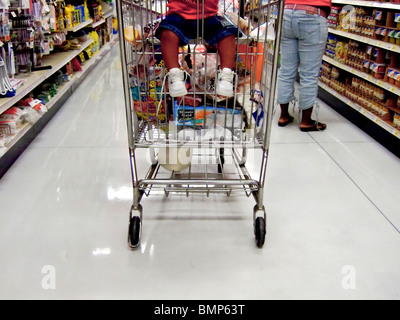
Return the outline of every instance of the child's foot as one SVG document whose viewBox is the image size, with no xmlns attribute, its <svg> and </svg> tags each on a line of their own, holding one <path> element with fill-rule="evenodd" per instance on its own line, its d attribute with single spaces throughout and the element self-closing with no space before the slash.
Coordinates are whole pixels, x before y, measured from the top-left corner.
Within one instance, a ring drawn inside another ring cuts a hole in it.
<svg viewBox="0 0 400 320">
<path fill-rule="evenodd" d="M 230 97 L 234 95 L 233 86 L 233 81 L 234 73 L 231 69 L 227 68 L 223 68 L 225 69 L 220 70 L 218 74 L 217 82 L 216 87 L 216 94 L 219 95 L 223 96 Z"/>
<path fill-rule="evenodd" d="M 169 93 L 171 97 L 176 97 L 183 96 L 187 94 L 187 91 L 184 79 L 184 71 L 178 68 L 172 68 L 169 72 L 168 79 Z"/>
</svg>

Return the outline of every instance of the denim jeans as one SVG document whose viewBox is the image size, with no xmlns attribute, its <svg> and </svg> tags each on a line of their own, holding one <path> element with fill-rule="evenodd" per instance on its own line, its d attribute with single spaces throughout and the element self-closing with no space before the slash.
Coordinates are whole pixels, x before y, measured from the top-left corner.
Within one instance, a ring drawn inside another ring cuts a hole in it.
<svg viewBox="0 0 400 320">
<path fill-rule="evenodd" d="M 302 10 L 285 9 L 281 41 L 281 65 L 279 71 L 277 101 L 280 104 L 287 104 L 295 99 L 294 91 L 295 93 L 294 84 L 299 70 L 300 83 L 299 102 L 299 109 L 303 110 L 313 107 L 316 101 L 318 90 L 318 78 L 322 61 L 322 57 L 325 49 L 328 34 L 327 19 L 319 15 L 308 14 Z"/>
</svg>

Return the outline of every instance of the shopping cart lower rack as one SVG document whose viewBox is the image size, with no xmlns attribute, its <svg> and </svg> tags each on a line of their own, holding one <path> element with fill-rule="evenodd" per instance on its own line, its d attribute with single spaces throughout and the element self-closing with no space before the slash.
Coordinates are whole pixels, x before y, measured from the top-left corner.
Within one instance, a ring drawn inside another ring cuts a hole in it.
<svg viewBox="0 0 400 320">
<path fill-rule="evenodd" d="M 284 0 L 254 1 L 247 3 L 242 0 L 219 0 L 219 13 L 227 23 L 236 25 L 236 62 L 234 84 L 234 96 L 229 98 L 217 96 L 215 92 L 215 84 L 218 67 L 218 50 L 206 43 L 202 36 L 204 30 L 197 28 L 197 37 L 181 48 L 179 59 L 181 66 L 188 74 L 187 80 L 188 94 L 183 97 L 170 97 L 166 80 L 168 76 L 160 49 L 160 42 L 155 35 L 155 31 L 167 12 L 165 1 L 149 0 L 118 0 L 116 4 L 119 24 L 119 34 L 130 159 L 133 187 L 133 204 L 129 213 L 128 244 L 130 248 L 136 248 L 141 244 L 143 218 L 142 197 L 160 194 L 165 197 L 178 193 L 190 196 L 198 194 L 204 195 L 221 194 L 230 197 L 236 194 L 254 196 L 256 203 L 252 212 L 256 245 L 262 248 L 266 235 L 266 212 L 264 204 L 264 192 L 277 73 Z M 150 164 L 148 172 L 139 172 L 137 164 L 137 154 L 138 149 L 148 149 Z M 249 149 L 260 150 L 261 157 L 256 164 L 252 158 L 252 171 L 257 170 L 258 179 L 252 179 L 246 164 Z M 202 6 L 205 0 L 198 0 L 198 18 Z M 203 26 L 203 19 L 198 19 L 197 26 Z"/>
</svg>

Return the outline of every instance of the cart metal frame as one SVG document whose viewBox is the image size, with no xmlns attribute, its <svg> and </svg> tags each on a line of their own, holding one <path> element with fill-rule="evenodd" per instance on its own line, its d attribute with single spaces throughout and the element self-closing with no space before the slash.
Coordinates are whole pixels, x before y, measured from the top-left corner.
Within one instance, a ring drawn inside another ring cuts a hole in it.
<svg viewBox="0 0 400 320">
<path fill-rule="evenodd" d="M 263 35 L 259 27 L 253 35 L 238 32 L 236 54 L 244 63 L 241 71 L 245 70 L 246 82 L 240 94 L 235 93 L 234 99 L 218 100 L 212 87 L 194 88 L 189 94 L 212 102 L 211 108 L 214 108 L 214 124 L 208 123 L 204 115 L 200 127 L 216 128 L 217 111 L 224 117 L 223 135 L 217 135 L 215 131 L 205 139 L 199 138 L 201 130 L 195 125 L 186 124 L 186 112 L 189 108 L 184 100 L 180 102 L 183 109 L 183 122 L 176 131 L 176 114 L 171 110 L 177 99 L 170 98 L 165 87 L 166 75 L 162 76 L 164 85 L 155 92 L 150 69 L 150 61 L 161 57 L 161 53 L 157 49 L 159 42 L 149 30 L 154 22 L 166 13 L 165 1 L 157 0 L 117 0 L 116 5 L 119 28 L 119 37 L 130 160 L 133 188 L 133 202 L 129 215 L 128 246 L 133 249 L 141 245 L 143 210 L 141 203 L 143 195 L 148 196 L 158 189 L 167 197 L 172 193 L 201 194 L 220 193 L 229 196 L 239 192 L 249 196 L 253 195 L 256 203 L 253 210 L 253 222 L 256 244 L 259 248 L 264 245 L 266 233 L 266 212 L 264 204 L 264 192 L 276 85 L 284 0 L 269 0 L 265 5 L 263 1 L 251 1 L 250 6 L 244 11 L 244 1 L 240 0 L 238 19 L 247 16 L 247 23 L 272 27 L 274 35 L 272 39 L 266 36 L 268 27 Z M 158 161 L 159 150 L 182 150 L 191 151 L 191 161 L 184 171 L 166 171 Z M 187 56 L 196 64 L 196 59 L 205 58 L 202 64 L 206 85 L 210 80 L 207 75 L 207 70 L 214 61 L 209 59 L 209 49 L 200 35 L 201 31 L 198 26 L 197 38 L 192 40 L 190 46 L 195 50 L 182 53 Z M 249 148 L 261 149 L 262 153 L 259 166 L 259 180 L 251 178 L 246 166 L 247 152 Z M 151 164 L 146 174 L 141 178 L 138 173 L 136 152 L 138 148 L 147 148 L 150 153 Z M 150 113 L 149 98 L 159 98 L 158 105 Z M 187 140 L 185 136 L 185 129 L 192 129 L 196 133 Z M 239 113 L 240 125 L 234 124 L 235 112 Z M 129 27 L 137 31 L 128 36 L 135 39 L 127 39 Z M 198 46 L 206 47 L 207 53 L 197 51 Z M 243 107 L 250 99 L 251 110 Z M 225 1 L 221 0 L 223 11 L 227 10 Z M 260 66 L 256 59 L 262 59 L 261 70 L 257 70 Z M 201 170 L 195 171 L 196 165 L 200 166 Z M 142 80 L 141 84 L 136 83 L 137 78 Z M 261 79 L 256 79 L 256 74 L 261 75 Z M 138 100 L 134 101 L 133 95 L 137 96 Z"/>
</svg>

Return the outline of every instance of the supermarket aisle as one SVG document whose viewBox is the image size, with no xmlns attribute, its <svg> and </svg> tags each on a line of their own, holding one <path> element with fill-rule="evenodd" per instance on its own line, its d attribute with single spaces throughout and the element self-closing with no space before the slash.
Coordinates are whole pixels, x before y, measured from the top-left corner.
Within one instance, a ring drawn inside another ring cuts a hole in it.
<svg viewBox="0 0 400 320">
<path fill-rule="evenodd" d="M 252 229 L 253 198 L 195 197 L 175 196 L 171 198 L 151 197 L 144 199 L 143 243 L 139 250 L 131 252 L 126 245 L 128 215 L 132 200 L 122 85 L 118 46 L 114 46 L 111 52 L 86 79 L 55 117 L 0 181 L 0 299 L 400 299 L 400 214 L 395 196 L 400 187 L 400 161 L 363 132 L 324 105 L 320 108 L 320 117 L 329 124 L 325 132 L 308 134 L 300 132 L 294 125 L 279 129 L 274 120 L 265 198 L 268 212 L 267 242 L 262 250 L 255 247 Z M 147 163 L 144 155 L 140 167 L 147 169 Z"/>
</svg>

